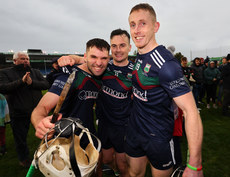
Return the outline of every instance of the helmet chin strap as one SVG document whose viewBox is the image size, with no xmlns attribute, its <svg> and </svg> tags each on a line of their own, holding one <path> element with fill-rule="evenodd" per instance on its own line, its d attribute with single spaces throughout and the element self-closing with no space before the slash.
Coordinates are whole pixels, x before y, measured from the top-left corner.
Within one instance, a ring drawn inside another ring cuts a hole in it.
<svg viewBox="0 0 230 177">
<path fill-rule="evenodd" d="M 81 177 L 81 173 L 77 163 L 77 158 L 76 160 L 74 145 L 75 145 L 74 141 L 75 139 L 74 137 L 75 133 L 74 135 L 75 129 L 75 124 L 72 124 L 72 140 L 69 151 L 70 158 L 70 162 L 73 170 L 76 177 Z M 80 147 L 80 144 L 79 145 Z"/>
</svg>

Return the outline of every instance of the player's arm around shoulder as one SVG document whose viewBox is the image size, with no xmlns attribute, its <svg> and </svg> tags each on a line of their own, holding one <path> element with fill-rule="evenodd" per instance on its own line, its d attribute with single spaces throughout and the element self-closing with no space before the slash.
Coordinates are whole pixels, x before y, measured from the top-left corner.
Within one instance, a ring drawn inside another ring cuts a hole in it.
<svg viewBox="0 0 230 177">
<path fill-rule="evenodd" d="M 69 55 L 67 56 L 63 56 L 58 59 L 58 65 L 61 67 L 69 65 L 72 66 L 75 64 L 83 64 L 85 62 L 84 57 L 83 57 L 76 55 Z"/>
<path fill-rule="evenodd" d="M 203 132 L 203 128 L 201 118 L 199 114 L 191 91 L 183 95 L 173 98 L 173 99 L 177 105 L 181 108 L 184 114 L 185 122 L 185 127 L 187 138 L 189 149 L 190 158 L 189 159 L 189 164 L 193 167 L 198 168 L 202 167 L 202 154 L 201 150 L 202 148 Z M 187 167 L 183 175 L 183 177 L 188 177 L 192 176 L 197 177 L 203 177 L 203 172 L 202 170 L 198 171 L 193 170 Z"/>
<path fill-rule="evenodd" d="M 55 126 L 53 125 L 55 124 L 51 123 L 52 116 L 48 116 L 49 112 L 55 107 L 58 101 L 59 97 L 59 96 L 53 93 L 49 92 L 47 92 L 42 98 L 38 104 L 33 111 L 31 117 L 31 121 L 36 131 L 35 134 L 38 138 L 42 139 L 45 134 L 52 128 Z M 57 119 L 60 119 L 60 115 L 59 118 Z"/>
</svg>

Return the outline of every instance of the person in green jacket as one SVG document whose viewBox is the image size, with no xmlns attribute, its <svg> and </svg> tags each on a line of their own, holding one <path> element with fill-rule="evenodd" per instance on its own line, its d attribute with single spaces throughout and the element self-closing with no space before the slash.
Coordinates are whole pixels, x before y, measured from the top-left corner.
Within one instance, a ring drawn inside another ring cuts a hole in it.
<svg viewBox="0 0 230 177">
<path fill-rule="evenodd" d="M 213 107 L 214 109 L 215 107 L 216 110 L 217 106 L 215 102 L 216 98 L 216 96 L 217 86 L 220 79 L 220 74 L 221 74 L 219 70 L 215 67 L 215 63 L 214 61 L 210 61 L 208 67 L 204 70 L 204 74 L 205 82 L 207 86 L 206 89 L 207 95 L 206 100 L 207 98 L 207 108 L 210 109 L 210 100 L 212 97 Z"/>
</svg>

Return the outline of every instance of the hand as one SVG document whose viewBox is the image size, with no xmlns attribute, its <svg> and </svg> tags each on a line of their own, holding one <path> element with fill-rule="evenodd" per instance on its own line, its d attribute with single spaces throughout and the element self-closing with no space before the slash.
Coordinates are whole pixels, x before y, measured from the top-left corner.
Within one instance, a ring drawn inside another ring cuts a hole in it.
<svg viewBox="0 0 230 177">
<path fill-rule="evenodd" d="M 27 79 L 27 77 L 29 73 L 30 72 L 26 72 L 26 73 L 22 78 L 23 83 L 25 83 Z"/>
<path fill-rule="evenodd" d="M 74 61 L 73 57 L 69 56 L 64 56 L 60 57 L 57 61 L 58 61 L 58 65 L 61 67 L 69 65 L 71 66 L 75 64 L 75 59 Z"/>
<path fill-rule="evenodd" d="M 26 81 L 27 85 L 31 85 L 32 84 L 32 80 L 30 76 L 30 72 L 28 72 L 27 79 Z"/>
<path fill-rule="evenodd" d="M 41 139 L 43 138 L 48 131 L 52 128 L 54 128 L 55 124 L 51 123 L 52 116 L 48 116 L 48 117 L 43 118 L 35 128 L 36 129 L 35 136 Z M 54 131 L 51 131 L 48 135 L 48 139 L 52 138 L 54 133 Z M 60 120 L 62 116 L 61 113 L 58 118 L 58 120 Z"/>
<path fill-rule="evenodd" d="M 200 171 L 196 171 L 192 170 L 187 167 L 186 167 L 182 177 L 203 177 L 203 171 L 202 170 Z"/>
<path fill-rule="evenodd" d="M 32 84 L 32 80 L 30 76 L 30 72 L 25 72 L 27 73 L 23 76 L 22 81 L 28 85 L 31 85 Z"/>
</svg>

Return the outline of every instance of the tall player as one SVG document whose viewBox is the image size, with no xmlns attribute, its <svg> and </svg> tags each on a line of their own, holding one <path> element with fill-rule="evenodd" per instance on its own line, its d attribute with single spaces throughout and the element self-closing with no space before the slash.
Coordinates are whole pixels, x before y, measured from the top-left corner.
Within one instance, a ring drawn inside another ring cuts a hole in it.
<svg viewBox="0 0 230 177">
<path fill-rule="evenodd" d="M 155 35 L 159 28 L 159 23 L 156 19 L 156 15 L 154 9 L 148 4 L 142 3 L 133 7 L 129 15 L 130 33 L 135 44 L 138 49 L 138 53 L 132 77 L 133 91 L 134 96 L 133 101 L 133 108 L 129 121 L 126 139 L 126 145 L 125 150 L 128 155 L 129 169 L 129 173 L 131 177 L 144 176 L 147 162 L 149 161 L 151 165 L 152 176 L 157 177 L 169 177 L 172 172 L 173 162 L 174 161 L 172 149 L 173 148 L 172 139 L 174 122 L 173 105 L 173 100 L 183 110 L 185 117 L 185 127 L 189 148 L 190 158 L 184 173 L 183 177 L 187 176 L 203 177 L 201 151 L 203 132 L 202 123 L 192 94 L 189 87 L 184 79 L 180 64 L 166 48 L 156 42 Z"/>
</svg>

